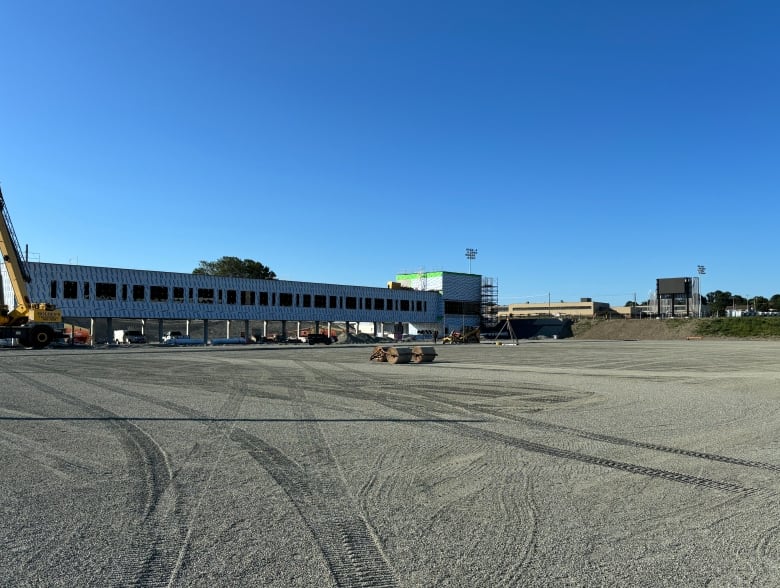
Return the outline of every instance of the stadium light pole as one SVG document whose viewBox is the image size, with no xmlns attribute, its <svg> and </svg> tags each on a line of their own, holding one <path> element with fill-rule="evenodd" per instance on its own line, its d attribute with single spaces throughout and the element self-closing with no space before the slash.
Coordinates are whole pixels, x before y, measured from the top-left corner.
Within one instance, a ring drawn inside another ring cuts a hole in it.
<svg viewBox="0 0 780 588">
<path fill-rule="evenodd" d="M 466 257 L 469 261 L 469 273 L 473 273 L 471 271 L 471 263 L 475 258 L 477 254 L 477 249 L 467 248 L 465 254 Z"/>
<path fill-rule="evenodd" d="M 702 296 L 703 292 L 701 287 L 702 281 L 701 277 L 699 279 L 699 318 L 702 318 L 703 314 L 702 307 Z M 706 274 L 706 268 L 702 265 L 697 265 L 697 271 L 699 276 L 702 276 Z"/>
</svg>

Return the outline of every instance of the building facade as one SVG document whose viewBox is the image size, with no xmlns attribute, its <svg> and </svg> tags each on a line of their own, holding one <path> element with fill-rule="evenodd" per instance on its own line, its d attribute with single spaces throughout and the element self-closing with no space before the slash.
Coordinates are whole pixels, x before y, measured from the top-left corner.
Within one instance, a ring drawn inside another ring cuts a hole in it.
<svg viewBox="0 0 780 588">
<path fill-rule="evenodd" d="M 441 305 L 440 312 L 433 323 L 413 323 L 411 332 L 435 329 L 445 336 L 454 331 L 461 332 L 467 328 L 479 327 L 481 323 L 482 301 L 482 275 L 476 274 L 440 271 L 401 274 L 396 275 L 396 282 L 406 289 L 425 292 L 434 292 L 441 296 Z"/>
</svg>

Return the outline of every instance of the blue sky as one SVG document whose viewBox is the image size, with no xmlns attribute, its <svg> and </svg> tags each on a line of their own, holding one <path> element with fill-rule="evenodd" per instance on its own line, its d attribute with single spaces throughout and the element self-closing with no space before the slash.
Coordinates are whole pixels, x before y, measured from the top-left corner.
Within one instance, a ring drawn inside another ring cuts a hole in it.
<svg viewBox="0 0 780 588">
<path fill-rule="evenodd" d="M 616 304 L 647 298 L 658 277 L 692 276 L 704 264 L 703 291 L 724 290 L 750 297 L 780 293 L 776 259 L 780 177 L 780 6 L 777 2 L 475 1 L 146 1 L 0 1 L 0 182 L 20 241 L 40 261 L 183 272 L 226 255 L 260 260 L 284 279 L 381 286 L 400 272 L 470 270 L 465 248 L 478 249 L 471 271 L 495 278 L 501 303 L 591 298 Z"/>
</svg>

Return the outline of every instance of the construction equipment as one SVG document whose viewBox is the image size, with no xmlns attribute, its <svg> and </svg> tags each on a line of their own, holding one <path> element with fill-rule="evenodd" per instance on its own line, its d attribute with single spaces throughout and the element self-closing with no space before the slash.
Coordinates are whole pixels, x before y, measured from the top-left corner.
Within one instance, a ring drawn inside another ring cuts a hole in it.
<svg viewBox="0 0 780 588">
<path fill-rule="evenodd" d="M 46 347 L 56 339 L 64 338 L 64 325 L 62 321 L 62 312 L 52 304 L 31 302 L 26 285 L 32 281 L 26 260 L 22 258 L 4 198 L 0 188 L 0 249 L 9 277 L 16 302 L 15 308 L 10 309 L 4 300 L 2 288 L 0 286 L 0 338 L 17 339 L 22 346 L 38 349 Z"/>
<path fill-rule="evenodd" d="M 374 348 L 369 360 L 377 362 L 387 362 L 392 364 L 419 363 L 428 363 L 433 362 L 437 354 L 433 347 L 426 347 L 416 346 L 412 348 L 406 347 L 386 347 L 378 346 Z"/>
<path fill-rule="evenodd" d="M 480 343 L 480 330 L 479 327 L 465 330 L 462 333 L 457 331 L 452 332 L 451 335 L 447 336 L 442 339 L 443 344 L 479 343 Z"/>
</svg>

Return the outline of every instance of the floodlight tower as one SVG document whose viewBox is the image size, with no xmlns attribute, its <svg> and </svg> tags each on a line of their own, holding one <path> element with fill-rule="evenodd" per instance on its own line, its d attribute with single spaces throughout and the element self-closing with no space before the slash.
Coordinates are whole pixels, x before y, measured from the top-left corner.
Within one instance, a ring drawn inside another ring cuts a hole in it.
<svg viewBox="0 0 780 588">
<path fill-rule="evenodd" d="M 701 278 L 699 278 L 699 318 L 703 317 L 702 304 L 702 294 L 703 292 L 701 286 Z M 697 273 L 701 276 L 706 275 L 706 268 L 702 265 L 697 265 Z"/>
<path fill-rule="evenodd" d="M 476 257 L 477 253 L 477 249 L 467 248 L 465 254 L 466 257 L 469 261 L 469 273 L 471 273 L 471 263 Z"/>
</svg>

